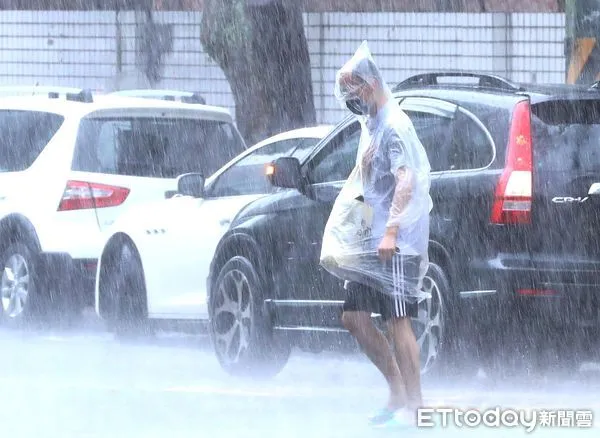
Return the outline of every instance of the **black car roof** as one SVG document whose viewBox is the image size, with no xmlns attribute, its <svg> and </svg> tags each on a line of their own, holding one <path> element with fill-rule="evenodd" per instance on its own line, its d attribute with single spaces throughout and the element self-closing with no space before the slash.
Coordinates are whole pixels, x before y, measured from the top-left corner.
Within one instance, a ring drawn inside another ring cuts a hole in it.
<svg viewBox="0 0 600 438">
<path fill-rule="evenodd" d="M 520 84 L 524 90 L 518 94 L 525 94 L 529 96 L 533 104 L 547 101 L 558 100 L 586 100 L 590 99 L 595 100 L 600 99 L 600 89 L 590 87 L 589 85 L 577 84 Z"/>
<path fill-rule="evenodd" d="M 484 103 L 491 106 L 510 107 L 517 101 L 526 96 L 534 103 L 552 100 L 577 99 L 600 99 L 600 92 L 599 83 L 591 84 L 538 84 L 516 83 L 502 77 L 482 73 L 464 72 L 436 72 L 411 76 L 395 86 L 393 90 L 395 96 L 413 96 L 434 97 L 457 102 Z M 442 77 L 470 77 L 480 79 L 478 84 L 467 84 L 439 83 L 437 79 Z M 482 94 L 486 96 L 485 102 L 481 101 Z"/>
<path fill-rule="evenodd" d="M 516 95 L 515 93 L 508 93 L 498 90 L 494 90 L 478 88 L 472 88 L 445 86 L 437 86 L 433 87 L 415 87 L 393 93 L 395 97 L 423 97 L 436 98 L 459 104 L 469 103 L 476 104 L 484 104 L 496 107 L 508 108 L 512 108 L 517 100 L 523 100 L 523 96 Z M 481 98 L 485 94 L 485 101 Z"/>
</svg>

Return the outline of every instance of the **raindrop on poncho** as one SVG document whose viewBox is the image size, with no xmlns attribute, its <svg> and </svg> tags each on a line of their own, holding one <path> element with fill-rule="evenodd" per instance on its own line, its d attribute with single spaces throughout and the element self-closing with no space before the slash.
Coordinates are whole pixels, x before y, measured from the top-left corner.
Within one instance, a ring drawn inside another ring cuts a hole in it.
<svg viewBox="0 0 600 438">
<path fill-rule="evenodd" d="M 361 126 L 361 136 L 355 166 L 335 202 L 325 229 L 321 253 L 321 265 L 330 273 L 344 280 L 355 281 L 375 288 L 396 298 L 401 295 L 406 302 L 417 302 L 432 296 L 422 289 L 422 281 L 428 269 L 429 214 L 432 208 L 430 193 L 430 165 L 425 151 L 408 116 L 401 110 L 373 59 L 365 40 L 351 58 L 336 74 L 335 96 L 342 106 L 356 113 Z M 398 226 L 397 255 L 392 262 L 379 259 L 378 249 L 388 226 Z M 400 207 L 393 201 L 397 187 L 403 187 L 410 196 L 408 203 Z M 382 103 L 378 108 L 371 99 L 360 99 L 375 89 Z"/>
</svg>

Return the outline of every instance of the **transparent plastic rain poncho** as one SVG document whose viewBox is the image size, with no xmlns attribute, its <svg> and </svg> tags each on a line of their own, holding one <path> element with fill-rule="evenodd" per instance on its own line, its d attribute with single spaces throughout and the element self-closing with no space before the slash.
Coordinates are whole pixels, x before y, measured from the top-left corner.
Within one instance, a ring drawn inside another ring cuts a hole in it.
<svg viewBox="0 0 600 438">
<path fill-rule="evenodd" d="M 344 108 L 361 108 L 366 114 L 357 116 L 361 124 L 361 135 L 356 164 L 335 202 L 325 229 L 321 253 L 321 265 L 330 273 L 344 280 L 353 281 L 368 285 L 395 297 L 402 295 L 403 301 L 415 303 L 430 297 L 429 293 L 422 290 L 422 281 L 428 269 L 429 214 L 433 205 L 429 194 L 430 182 L 430 165 L 425 151 L 408 116 L 402 111 L 382 77 L 369 51 L 367 43 L 363 42 L 354 55 L 336 74 L 335 95 Z M 394 256 L 392 262 L 379 259 L 378 248 L 388 226 L 399 226 L 397 237 L 397 254 L 408 256 L 421 256 L 409 258 Z M 387 103 L 372 113 L 372 103 L 357 100 L 358 96 L 365 96 L 364 88 L 368 83 L 387 99 Z M 410 194 L 410 200 L 403 204 L 393 202 L 397 187 L 404 187 Z M 408 263 L 413 266 L 399 266 Z"/>
</svg>

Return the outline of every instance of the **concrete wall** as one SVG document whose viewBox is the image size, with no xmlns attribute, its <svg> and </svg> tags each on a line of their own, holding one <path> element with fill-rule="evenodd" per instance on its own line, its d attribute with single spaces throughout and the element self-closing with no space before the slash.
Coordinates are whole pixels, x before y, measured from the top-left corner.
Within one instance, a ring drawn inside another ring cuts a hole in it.
<svg viewBox="0 0 600 438">
<path fill-rule="evenodd" d="M 334 123 L 344 114 L 332 96 L 335 72 L 351 55 L 363 39 L 368 40 L 375 57 L 389 82 L 394 83 L 416 73 L 442 69 L 463 69 L 501 74 L 517 81 L 548 83 L 564 83 L 564 13 L 491 13 L 487 14 L 387 13 L 329 13 L 305 13 L 305 29 L 310 48 L 316 107 L 319 122 Z M 108 11 L 0 11 L 0 83 L 4 85 L 41 84 L 86 87 L 105 90 L 146 86 L 143 79 L 136 69 L 135 44 L 135 18 L 132 12 L 118 14 Z M 174 88 L 201 91 L 209 103 L 233 108 L 233 101 L 228 83 L 219 67 L 205 55 L 199 40 L 201 12 L 158 12 L 156 22 L 172 24 L 174 37 L 173 52 L 167 55 L 161 88 Z"/>
</svg>

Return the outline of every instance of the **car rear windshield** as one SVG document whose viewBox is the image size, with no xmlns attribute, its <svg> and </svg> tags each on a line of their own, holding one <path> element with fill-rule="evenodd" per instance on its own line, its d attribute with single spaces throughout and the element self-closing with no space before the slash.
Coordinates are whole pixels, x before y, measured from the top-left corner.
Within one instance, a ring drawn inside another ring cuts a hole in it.
<svg viewBox="0 0 600 438">
<path fill-rule="evenodd" d="M 64 118 L 57 114 L 45 112 L 16 110 L 0 110 L 0 172 L 10 172 L 23 171 L 30 167 L 63 123 Z"/>
<path fill-rule="evenodd" d="M 536 167 L 541 170 L 566 171 L 600 171 L 600 100 L 558 100 L 539 103 L 532 106 L 532 129 L 535 160 Z"/>
<path fill-rule="evenodd" d="M 174 178 L 187 172 L 201 172 L 207 177 L 247 148 L 232 123 L 220 121 L 189 119 L 139 118 L 90 118 L 83 120 L 80 126 L 73 166 L 73 170 L 99 173 L 158 178 Z"/>
</svg>

